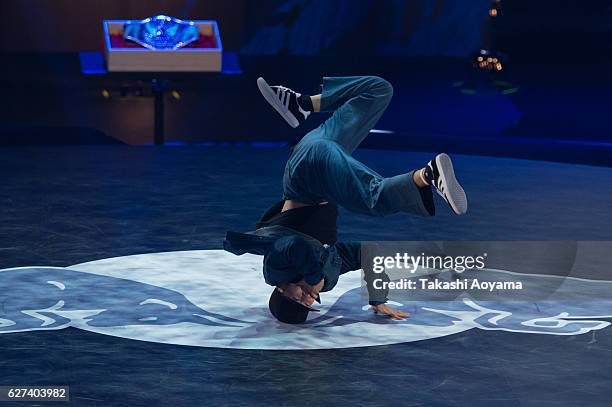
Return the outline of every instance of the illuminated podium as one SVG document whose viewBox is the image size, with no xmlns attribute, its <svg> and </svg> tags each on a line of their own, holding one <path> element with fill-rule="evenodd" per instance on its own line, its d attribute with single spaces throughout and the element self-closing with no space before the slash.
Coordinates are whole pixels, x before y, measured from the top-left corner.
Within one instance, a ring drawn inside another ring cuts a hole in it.
<svg viewBox="0 0 612 407">
<path fill-rule="evenodd" d="M 154 145 L 163 145 L 165 140 L 164 125 L 164 95 L 172 78 L 179 78 L 196 76 L 203 79 L 216 75 L 233 75 L 242 73 L 237 54 L 232 52 L 223 52 L 221 39 L 216 21 L 204 20 L 184 21 L 165 16 L 156 16 L 141 21 L 127 20 L 103 20 L 104 42 L 104 52 L 80 52 L 81 73 L 88 75 L 101 75 L 114 79 L 121 83 L 132 80 L 136 82 L 149 81 L 154 99 Z"/>
<path fill-rule="evenodd" d="M 190 42 L 178 47 L 172 41 L 176 41 L 181 44 L 179 39 L 172 39 L 167 42 L 165 48 L 156 48 L 153 39 L 150 44 L 146 43 L 147 33 L 142 34 L 138 31 L 134 33 L 141 36 L 143 42 L 136 37 L 132 38 L 124 32 L 125 28 L 130 28 L 130 24 L 139 25 L 143 22 L 133 22 L 129 20 L 112 20 L 103 22 L 105 41 L 104 53 L 108 72 L 220 72 L 222 68 L 222 45 L 216 21 L 199 21 L 182 22 L 183 27 L 191 28 L 192 32 L 185 35 Z M 141 30 L 154 30 L 158 27 L 145 27 Z M 158 16 L 166 21 L 172 21 L 170 17 Z M 180 26 L 175 25 L 169 28 L 175 30 Z"/>
</svg>

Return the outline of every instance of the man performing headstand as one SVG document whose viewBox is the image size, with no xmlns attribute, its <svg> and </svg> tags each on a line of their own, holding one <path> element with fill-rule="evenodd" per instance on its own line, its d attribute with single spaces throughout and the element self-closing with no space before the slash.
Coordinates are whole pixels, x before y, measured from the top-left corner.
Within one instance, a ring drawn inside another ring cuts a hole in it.
<svg viewBox="0 0 612 407">
<path fill-rule="evenodd" d="M 264 255 L 263 272 L 266 283 L 275 287 L 269 301 L 270 312 L 280 321 L 293 324 L 305 322 L 315 300 L 320 302 L 319 293 L 332 290 L 341 274 L 361 268 L 361 244 L 353 242 L 336 242 L 337 204 L 351 211 L 379 216 L 401 212 L 432 217 L 435 213 L 432 188 L 448 203 L 453 212 L 459 215 L 468 211 L 466 194 L 455 177 L 452 162 L 447 154 L 439 154 L 422 168 L 386 179 L 351 156 L 353 152 L 365 138 L 380 118 L 392 97 L 393 89 L 389 82 L 379 77 L 362 76 L 357 77 L 323 77 L 322 93 L 314 96 L 303 95 L 283 86 L 269 86 L 262 77 L 257 80 L 258 89 L 271 106 L 293 127 L 299 126 L 313 112 L 334 112 L 322 125 L 308 133 L 293 149 L 285 168 L 283 180 L 283 199 L 266 211 L 252 232 L 242 233 L 228 232 L 224 244 L 225 249 L 236 254 L 250 253 Z M 374 312 L 388 315 L 395 319 L 405 318 L 409 314 L 394 309 L 387 305 L 387 291 L 372 289 L 373 275 L 364 268 L 370 303 Z"/>
</svg>

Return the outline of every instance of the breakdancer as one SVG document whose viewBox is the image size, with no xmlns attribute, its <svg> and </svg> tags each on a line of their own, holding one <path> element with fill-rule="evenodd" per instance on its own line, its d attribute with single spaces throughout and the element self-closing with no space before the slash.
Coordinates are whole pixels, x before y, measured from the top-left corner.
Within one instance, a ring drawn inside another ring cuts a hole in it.
<svg viewBox="0 0 612 407">
<path fill-rule="evenodd" d="M 303 95 L 283 86 L 270 86 L 262 77 L 257 80 L 258 88 L 268 103 L 294 128 L 300 125 L 314 112 L 334 112 L 323 124 L 310 132 L 293 148 L 285 168 L 283 180 L 283 199 L 267 210 L 257 224 L 255 231 L 245 233 L 227 232 L 224 249 L 236 254 L 250 253 L 263 255 L 263 272 L 266 283 L 275 287 L 269 300 L 269 310 L 281 322 L 296 324 L 305 322 L 310 311 L 317 311 L 312 305 L 320 300 L 319 293 L 333 289 L 340 275 L 352 270 L 363 269 L 370 303 L 374 312 L 384 314 L 396 319 L 404 319 L 409 315 L 387 305 L 387 290 L 374 288 L 374 278 L 389 279 L 385 274 L 376 276 L 361 263 L 361 245 L 356 242 L 337 242 L 337 204 L 351 211 L 377 216 L 403 212 L 423 216 L 433 216 L 435 212 L 432 188 L 446 201 L 454 213 L 460 215 L 467 211 L 467 200 L 465 192 L 456 179 L 450 156 L 440 153 L 424 167 L 386 179 L 352 157 L 352 153 L 365 138 L 380 118 L 391 99 L 393 92 L 391 84 L 382 78 L 370 76 L 323 78 L 321 95 Z"/>
</svg>

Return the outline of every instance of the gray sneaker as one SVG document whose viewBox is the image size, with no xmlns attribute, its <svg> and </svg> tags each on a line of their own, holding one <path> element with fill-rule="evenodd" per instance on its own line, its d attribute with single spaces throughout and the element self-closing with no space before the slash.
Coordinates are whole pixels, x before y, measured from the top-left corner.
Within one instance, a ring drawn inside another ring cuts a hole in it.
<svg viewBox="0 0 612 407">
<path fill-rule="evenodd" d="M 436 189 L 437 192 L 449 205 L 455 214 L 461 215 L 466 213 L 468 205 L 466 193 L 459 183 L 455 176 L 452 162 L 450 158 L 447 154 L 441 153 L 428 163 L 429 181 Z"/>
<path fill-rule="evenodd" d="M 291 127 L 295 128 L 305 121 L 311 112 L 303 110 L 299 105 L 298 98 L 302 95 L 284 86 L 270 86 L 261 76 L 257 80 L 258 87 L 261 93 L 266 100 L 287 122 Z"/>
</svg>

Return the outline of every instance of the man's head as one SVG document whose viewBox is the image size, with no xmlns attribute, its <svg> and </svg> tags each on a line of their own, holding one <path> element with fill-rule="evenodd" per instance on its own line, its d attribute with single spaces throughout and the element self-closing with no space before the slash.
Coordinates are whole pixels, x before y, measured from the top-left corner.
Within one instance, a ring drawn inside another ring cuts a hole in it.
<svg viewBox="0 0 612 407">
<path fill-rule="evenodd" d="M 319 298 L 314 298 L 310 295 L 298 284 L 284 284 L 275 288 L 270 297 L 269 302 L 269 308 L 271 313 L 281 322 L 292 324 L 299 324 L 305 322 L 310 311 L 319 312 L 311 306 L 315 301 L 320 302 Z"/>
</svg>

